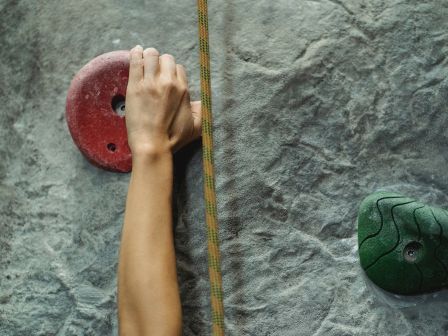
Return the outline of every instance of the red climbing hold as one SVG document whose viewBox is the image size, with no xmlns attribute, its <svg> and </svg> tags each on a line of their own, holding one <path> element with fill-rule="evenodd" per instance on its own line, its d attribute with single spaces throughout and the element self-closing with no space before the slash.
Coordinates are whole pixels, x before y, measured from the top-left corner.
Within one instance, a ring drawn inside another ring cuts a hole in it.
<svg viewBox="0 0 448 336">
<path fill-rule="evenodd" d="M 74 78 L 69 89 L 66 102 L 66 118 L 70 132 L 75 143 L 83 154 L 92 164 L 110 171 L 123 172 L 130 172 L 132 163 L 131 154 L 127 140 L 127 134 L 124 116 L 125 98 L 129 72 L 129 51 L 115 51 L 98 56 L 82 68 Z"/>
</svg>

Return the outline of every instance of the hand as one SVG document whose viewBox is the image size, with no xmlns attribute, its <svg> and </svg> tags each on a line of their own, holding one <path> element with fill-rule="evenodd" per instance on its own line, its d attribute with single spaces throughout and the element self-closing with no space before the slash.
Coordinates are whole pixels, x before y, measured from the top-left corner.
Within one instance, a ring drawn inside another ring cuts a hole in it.
<svg viewBox="0 0 448 336">
<path fill-rule="evenodd" d="M 126 115 L 125 115 L 129 146 L 133 155 L 143 155 L 168 150 L 175 152 L 185 145 L 201 136 L 201 102 L 190 102 L 186 72 L 182 65 L 176 64 L 173 56 L 166 54 L 159 56 L 159 52 L 153 48 L 143 50 L 141 46 L 137 46 L 131 50 L 129 78 L 126 97 Z"/>
</svg>

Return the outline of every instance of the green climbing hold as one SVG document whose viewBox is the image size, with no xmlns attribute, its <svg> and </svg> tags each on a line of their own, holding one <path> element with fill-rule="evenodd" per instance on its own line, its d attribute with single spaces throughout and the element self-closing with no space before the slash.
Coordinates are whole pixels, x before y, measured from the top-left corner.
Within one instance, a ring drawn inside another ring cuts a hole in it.
<svg viewBox="0 0 448 336">
<path fill-rule="evenodd" d="M 408 197 L 393 193 L 378 192 L 371 195 L 364 199 L 360 207 L 358 217 L 358 245 L 361 265 L 367 275 L 376 285 L 389 292 L 405 295 L 412 295 L 425 293 L 442 289 L 448 285 L 448 212 L 442 209 L 428 206 Z"/>
</svg>

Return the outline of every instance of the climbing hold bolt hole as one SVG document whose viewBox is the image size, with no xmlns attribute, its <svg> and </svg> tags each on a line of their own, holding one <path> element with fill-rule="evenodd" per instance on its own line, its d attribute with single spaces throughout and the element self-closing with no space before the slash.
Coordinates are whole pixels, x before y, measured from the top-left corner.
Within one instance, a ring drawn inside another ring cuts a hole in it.
<svg viewBox="0 0 448 336">
<path fill-rule="evenodd" d="M 115 152 L 116 150 L 116 145 L 114 143 L 111 143 L 107 144 L 107 149 L 111 152 Z"/>
<path fill-rule="evenodd" d="M 122 116 L 126 115 L 125 114 L 125 97 L 122 95 L 117 95 L 112 98 L 112 102 L 111 102 L 113 110 L 119 115 Z"/>
<path fill-rule="evenodd" d="M 421 254 L 421 251 L 423 247 L 419 242 L 414 241 L 407 244 L 404 249 L 404 258 L 407 262 L 411 263 L 415 263 L 419 258 Z"/>
</svg>

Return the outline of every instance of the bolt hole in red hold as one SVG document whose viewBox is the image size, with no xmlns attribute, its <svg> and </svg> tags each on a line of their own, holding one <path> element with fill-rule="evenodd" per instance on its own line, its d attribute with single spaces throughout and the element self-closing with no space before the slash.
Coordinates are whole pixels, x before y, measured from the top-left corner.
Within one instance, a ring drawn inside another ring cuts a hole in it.
<svg viewBox="0 0 448 336">
<path fill-rule="evenodd" d="M 116 150 L 116 145 L 114 143 L 111 143 L 107 144 L 107 147 L 110 152 L 115 152 Z"/>
<path fill-rule="evenodd" d="M 131 153 L 128 145 L 125 121 L 125 99 L 129 73 L 129 51 L 115 51 L 98 56 L 83 67 L 76 75 L 72 81 L 67 95 L 66 106 L 66 116 L 68 127 L 74 142 L 88 161 L 97 166 L 110 171 L 121 172 L 129 172 L 132 167 Z"/>
<path fill-rule="evenodd" d="M 125 97 L 122 95 L 117 95 L 113 97 L 112 100 L 111 105 L 112 103 L 112 108 L 118 115 L 123 116 L 125 115 Z"/>
</svg>

